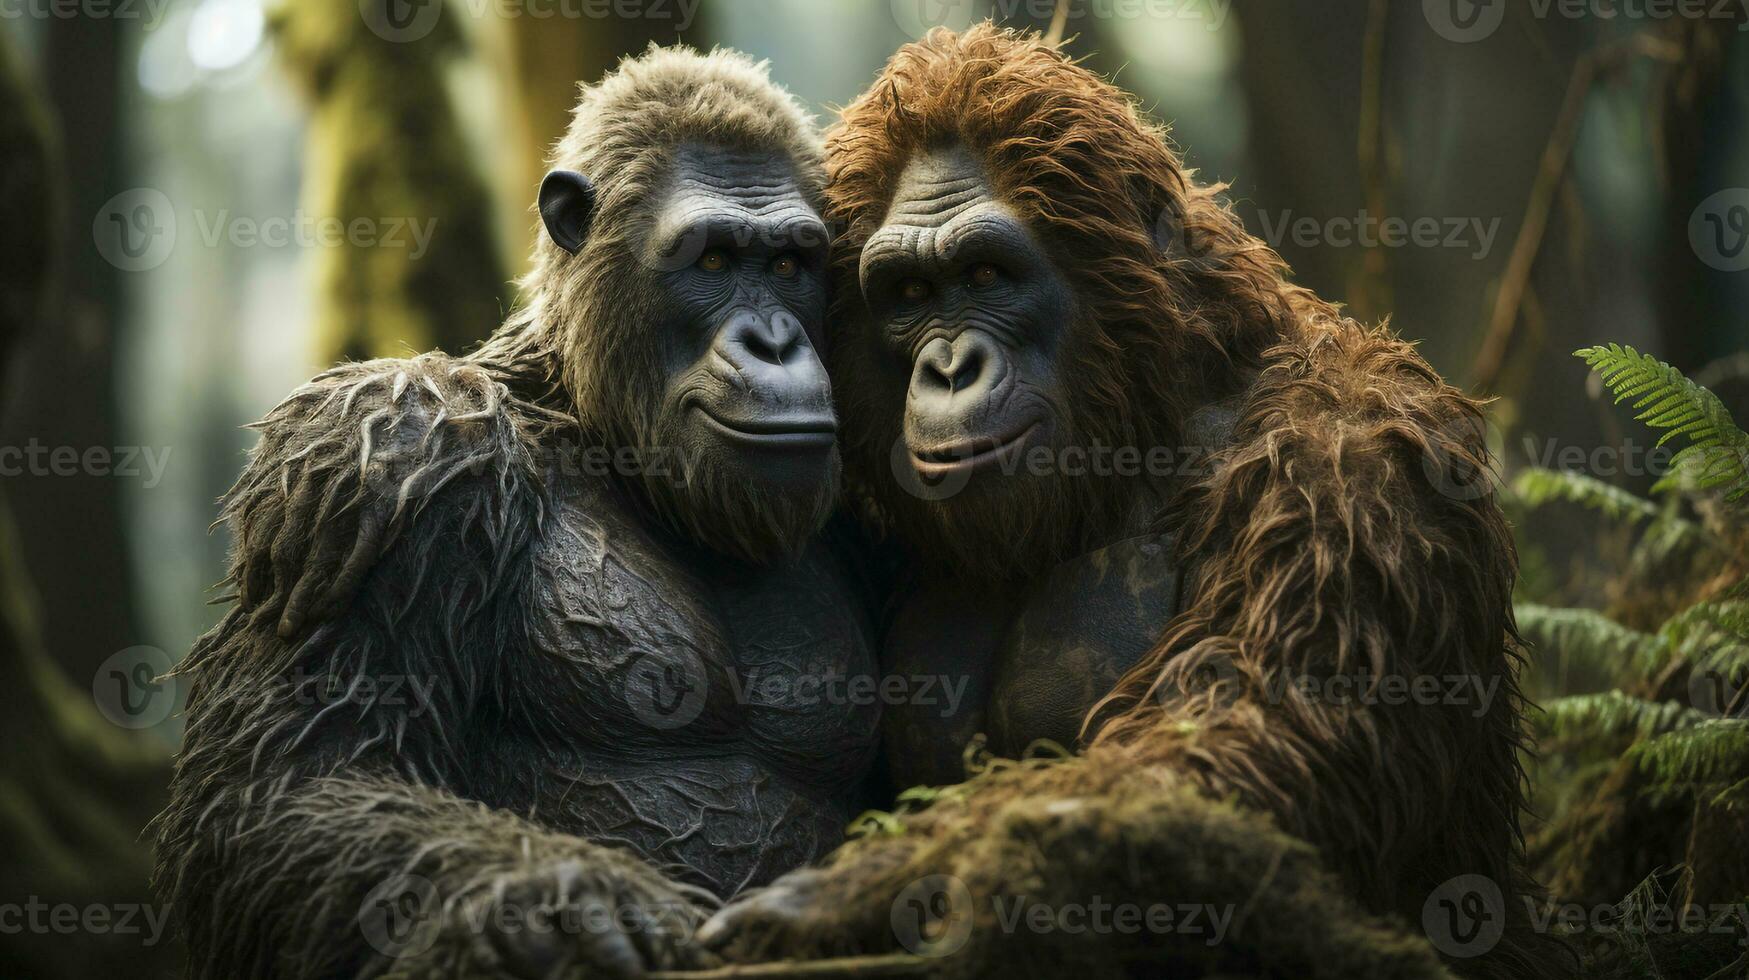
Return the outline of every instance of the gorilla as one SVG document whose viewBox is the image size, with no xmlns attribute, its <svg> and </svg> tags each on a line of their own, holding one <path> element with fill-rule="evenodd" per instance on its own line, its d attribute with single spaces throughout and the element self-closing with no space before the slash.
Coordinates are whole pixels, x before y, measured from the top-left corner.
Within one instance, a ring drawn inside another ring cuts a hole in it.
<svg viewBox="0 0 1749 980">
<path fill-rule="evenodd" d="M 893 704 L 882 723 L 895 782 L 956 785 L 908 794 L 898 813 L 820 867 L 798 870 L 719 912 L 700 937 L 740 959 L 906 950 L 930 959 L 931 976 L 1157 975 L 1445 977 L 1442 953 L 1476 976 L 1556 977 L 1562 968 L 1526 920 L 1519 820 L 1524 805 L 1519 657 L 1510 603 L 1517 562 L 1495 497 L 1479 408 L 1385 328 L 1360 325 L 1289 279 L 1283 263 L 1192 173 L 1127 95 L 1036 38 L 983 24 L 960 34 L 941 29 L 901 49 L 827 137 L 827 221 L 835 227 L 831 366 L 850 487 L 876 532 L 890 532 L 910 571 L 882 646 L 885 671 L 961 671 L 971 692 L 954 718 Z M 1015 928 L 1015 901 L 1046 911 L 1190 902 L 1235 914 L 1229 930 Z M 1381 696 L 1381 684 L 1426 690 L 1435 679 L 1440 698 Z M 1483 903 L 1472 922 L 1438 932 L 1445 912 L 1469 909 Z M 1013 762 L 984 758 L 977 735 Z M 1054 760 L 1042 741 L 1078 750 Z"/>
<path fill-rule="evenodd" d="M 179 668 L 192 682 L 185 741 L 157 841 L 157 885 L 188 939 L 193 977 L 628 975 L 687 963 L 690 930 L 715 901 L 818 857 L 841 841 L 878 743 L 878 707 L 820 696 L 833 679 L 873 677 L 875 650 L 865 585 L 849 554 L 822 530 L 837 500 L 840 463 L 830 388 L 821 357 L 828 261 L 818 134 L 799 104 L 742 55 L 653 48 L 585 90 L 538 197 L 544 227 L 520 309 L 475 353 L 343 364 L 296 390 L 260 423 L 261 442 L 222 507 L 233 540 L 230 609 Z"/>
</svg>

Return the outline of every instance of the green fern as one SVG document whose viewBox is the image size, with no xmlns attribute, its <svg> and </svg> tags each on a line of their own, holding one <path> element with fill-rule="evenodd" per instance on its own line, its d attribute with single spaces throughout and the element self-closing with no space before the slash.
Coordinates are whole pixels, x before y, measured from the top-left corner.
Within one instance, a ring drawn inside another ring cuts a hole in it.
<svg viewBox="0 0 1749 980">
<path fill-rule="evenodd" d="M 1728 411 L 1714 394 L 1686 378 L 1680 371 L 1629 346 L 1613 344 L 1576 351 L 1615 394 L 1617 404 L 1632 398 L 1637 420 L 1663 432 L 1657 446 L 1685 436 L 1687 444 L 1673 458 L 1671 471 L 1653 487 L 1655 491 L 1688 487 L 1703 490 L 1722 489 L 1728 500 L 1736 500 L 1749 493 L 1749 437 L 1733 421 Z"/>
<path fill-rule="evenodd" d="M 1614 690 L 1603 693 L 1570 696 L 1553 700 L 1545 706 L 1539 720 L 1539 728 L 1547 735 L 1565 739 L 1589 739 L 1625 736 L 1648 737 L 1693 727 L 1710 720 L 1705 713 L 1676 701 L 1652 702 Z"/>
<path fill-rule="evenodd" d="M 1590 609 L 1553 607 L 1529 603 L 1515 605 L 1515 614 L 1521 634 L 1535 646 L 1590 666 L 1611 677 L 1618 676 L 1627 667 L 1637 676 L 1644 676 L 1665 660 L 1665 648 L 1659 636 L 1629 629 Z"/>
<path fill-rule="evenodd" d="M 1626 628 L 1596 610 L 1517 603 L 1514 608 L 1520 632 L 1532 645 L 1588 667 L 1621 683 L 1649 677 L 1673 661 L 1687 662 L 1693 670 L 1710 670 L 1733 676 L 1749 671 L 1749 600 L 1735 598 L 1695 604 L 1667 620 L 1654 635 Z"/>
<path fill-rule="evenodd" d="M 1699 603 L 1674 617 L 1660 630 L 1661 639 L 1678 657 L 1689 663 L 1691 671 L 1712 675 L 1716 679 L 1728 679 L 1730 692 L 1741 692 L 1744 678 L 1749 677 L 1749 602 L 1741 600 Z M 1731 707 L 1733 713 L 1743 709 Z"/>
<path fill-rule="evenodd" d="M 1636 544 L 1630 561 L 1632 573 L 1642 581 L 1681 554 L 1688 554 L 1701 549 L 1717 549 L 1717 542 L 1700 524 L 1677 515 L 1668 507 L 1649 525 Z"/>
<path fill-rule="evenodd" d="M 1715 806 L 1726 806 L 1737 807 L 1749 802 L 1749 778 L 1745 778 L 1734 783 L 1715 795 L 1710 802 Z"/>
<path fill-rule="evenodd" d="M 1679 785 L 1718 785 L 1738 782 L 1749 775 L 1749 721 L 1737 719 L 1710 719 L 1701 723 L 1662 734 L 1631 746 L 1627 754 L 1641 769 L 1665 787 L 1674 788 Z"/>
<path fill-rule="evenodd" d="M 1635 523 L 1658 515 L 1656 503 L 1596 478 L 1572 471 L 1533 467 L 1520 473 L 1512 484 L 1512 492 L 1523 504 L 1533 509 L 1555 501 L 1575 503 L 1614 519 Z"/>
<path fill-rule="evenodd" d="M 1749 644 L 1749 600 L 1733 598 L 1720 601 L 1701 602 L 1678 613 L 1665 623 L 1660 632 L 1667 642 L 1690 648 L 1702 641 L 1721 641 L 1733 645 Z"/>
</svg>

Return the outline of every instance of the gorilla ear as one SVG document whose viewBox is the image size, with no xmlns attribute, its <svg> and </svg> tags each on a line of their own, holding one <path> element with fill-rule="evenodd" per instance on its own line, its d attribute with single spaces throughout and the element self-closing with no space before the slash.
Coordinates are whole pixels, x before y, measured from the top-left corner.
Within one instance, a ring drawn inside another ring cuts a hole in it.
<svg viewBox="0 0 1749 980">
<path fill-rule="evenodd" d="M 592 181 L 585 175 L 574 171 L 554 170 L 546 175 L 539 188 L 538 207 L 547 232 L 554 242 L 570 254 L 576 254 L 584 244 L 592 219 L 597 197 Z"/>
</svg>

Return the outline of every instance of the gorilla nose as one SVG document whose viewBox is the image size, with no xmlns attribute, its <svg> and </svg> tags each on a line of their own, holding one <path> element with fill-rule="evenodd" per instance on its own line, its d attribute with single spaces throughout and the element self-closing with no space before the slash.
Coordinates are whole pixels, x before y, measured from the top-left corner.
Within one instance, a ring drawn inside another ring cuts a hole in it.
<svg viewBox="0 0 1749 980">
<path fill-rule="evenodd" d="M 823 365 L 800 321 L 790 313 L 779 311 L 766 313 L 744 312 L 722 326 L 715 343 L 715 351 L 730 372 L 725 379 L 731 386 L 715 409 L 731 427 L 752 432 L 794 432 L 825 433 L 829 437 L 835 429 L 829 381 Z"/>
<path fill-rule="evenodd" d="M 966 329 L 951 340 L 936 337 L 915 356 L 902 433 L 915 471 L 932 479 L 953 472 L 969 472 L 1012 459 L 1049 436 L 1048 420 L 1037 400 L 1020 395 L 1023 377 L 998 339 L 982 330 Z"/>
<path fill-rule="evenodd" d="M 790 406 L 825 406 L 830 404 L 829 385 L 824 368 L 799 320 L 785 311 L 768 314 L 743 313 L 723 328 L 717 343 L 718 353 L 745 382 L 756 399 Z"/>
<path fill-rule="evenodd" d="M 766 316 L 750 313 L 739 315 L 723 332 L 725 344 L 731 349 L 726 353 L 746 355 L 741 357 L 730 356 L 730 360 L 744 371 L 756 364 L 788 369 L 800 360 L 817 363 L 800 322 L 791 314 L 782 311 Z M 805 358 L 797 358 L 801 348 L 808 348 Z"/>
<path fill-rule="evenodd" d="M 926 412 L 946 414 L 962 414 L 988 397 L 1000 380 L 1000 357 L 993 340 L 981 332 L 968 331 L 952 340 L 938 337 L 927 344 L 916 359 L 909 395 L 913 406 Z"/>
</svg>

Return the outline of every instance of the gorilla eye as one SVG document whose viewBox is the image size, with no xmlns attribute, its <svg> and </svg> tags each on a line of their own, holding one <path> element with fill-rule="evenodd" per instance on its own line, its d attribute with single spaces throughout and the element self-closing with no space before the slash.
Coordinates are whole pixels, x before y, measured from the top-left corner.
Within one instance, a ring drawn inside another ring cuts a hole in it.
<svg viewBox="0 0 1749 980">
<path fill-rule="evenodd" d="M 900 297 L 907 303 L 914 304 L 923 302 L 929 297 L 931 290 L 928 283 L 920 279 L 907 279 L 900 286 Z"/>
<path fill-rule="evenodd" d="M 698 268 L 707 272 L 720 272 L 728 267 L 728 256 L 722 249 L 709 249 L 702 254 L 697 263 Z"/>
<path fill-rule="evenodd" d="M 793 278 L 799 270 L 799 262 L 795 256 L 786 254 L 779 257 L 772 263 L 771 270 L 775 275 L 784 278 Z"/>
<path fill-rule="evenodd" d="M 995 265 L 984 263 L 974 267 L 971 272 L 971 280 L 974 286 L 981 288 L 986 288 L 995 284 L 999 277 L 999 271 Z"/>
</svg>

